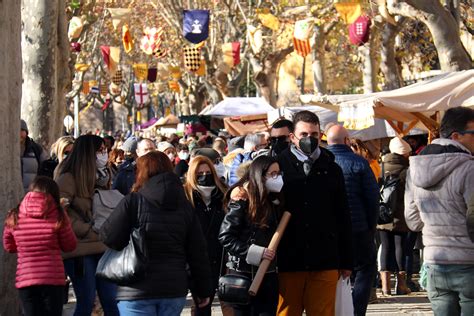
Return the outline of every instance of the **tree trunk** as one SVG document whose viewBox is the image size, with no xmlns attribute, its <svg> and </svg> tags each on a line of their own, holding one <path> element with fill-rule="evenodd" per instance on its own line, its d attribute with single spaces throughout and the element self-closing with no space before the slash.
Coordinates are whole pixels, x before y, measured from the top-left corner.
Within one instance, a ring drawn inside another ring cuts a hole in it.
<svg viewBox="0 0 474 316">
<path fill-rule="evenodd" d="M 254 76 L 255 84 L 258 90 L 261 97 L 265 98 L 270 105 L 276 106 L 277 97 L 276 92 L 276 87 L 277 71 L 278 67 L 283 60 L 294 50 L 293 46 L 289 47 L 281 50 L 270 54 L 265 58 L 263 62 L 263 66 L 256 62 L 255 58 L 251 58 L 251 63 L 254 70 Z"/>
<path fill-rule="evenodd" d="M 58 30 L 59 10 L 60 4 L 65 0 L 22 0 L 22 8 L 21 12 L 22 26 L 23 73 L 23 90 L 21 112 L 21 116 L 28 124 L 30 136 L 45 148 L 55 142 L 55 126 L 63 123 L 58 121 L 57 109 L 58 105 L 58 94 L 62 93 L 58 87 L 58 78 L 63 76 L 57 73 L 56 67 L 62 64 L 58 54 Z"/>
<path fill-rule="evenodd" d="M 2 206 L 0 213 L 0 221 L 3 229 L 3 224 L 7 210 L 18 205 L 23 190 L 21 182 L 20 151 L 19 133 L 20 129 L 21 76 L 21 49 L 20 40 L 21 36 L 20 1 L 0 1 L 0 64 L 4 66 L 0 74 L 0 142 L 3 148 L 0 152 L 0 158 L 4 166 L 0 176 L 0 199 Z M 4 252 L 3 247 L 0 247 L 0 315 L 20 315 L 17 293 L 15 286 L 16 256 Z"/>
<path fill-rule="evenodd" d="M 58 4 L 58 31 L 57 38 L 58 48 L 56 51 L 57 60 L 56 61 L 57 95 L 56 94 L 57 100 L 56 113 L 55 117 L 57 124 L 54 124 L 51 133 L 51 139 L 54 141 L 63 134 L 63 121 L 67 111 L 67 104 L 66 97 L 67 92 L 71 90 L 72 86 L 72 69 L 69 67 L 74 67 L 74 64 L 69 64 L 70 56 L 70 43 L 67 34 L 68 28 L 65 2 L 64 0 L 60 0 Z"/>
<path fill-rule="evenodd" d="M 397 62 L 395 56 L 395 40 L 397 35 L 400 30 L 401 26 L 406 19 L 402 17 L 398 22 L 396 26 L 390 23 L 386 22 L 383 29 L 381 39 L 381 62 L 380 67 L 385 79 L 384 90 L 390 90 L 397 89 L 403 86 L 403 81 L 402 79 L 400 66 Z"/>
<path fill-rule="evenodd" d="M 378 67 L 376 55 L 377 54 L 375 44 L 376 46 L 376 41 L 377 35 L 376 31 L 377 27 L 373 24 L 370 31 L 371 31 L 370 38 L 369 42 L 359 47 L 359 52 L 362 56 L 363 64 L 363 87 L 364 93 L 372 93 L 376 91 L 377 85 L 377 79 Z"/>
<path fill-rule="evenodd" d="M 442 70 L 447 72 L 452 71 L 466 70 L 471 68 L 471 61 L 469 56 L 464 48 L 460 39 L 459 30 L 459 26 L 452 14 L 448 10 L 444 8 L 438 0 L 421 1 L 411 0 L 387 0 L 387 7 L 390 13 L 394 15 L 398 14 L 418 20 L 426 24 L 432 35 L 435 46 L 437 50 L 440 63 Z"/>
<path fill-rule="evenodd" d="M 314 82 L 314 90 L 322 94 L 327 94 L 326 81 L 326 77 L 324 63 L 325 52 L 324 49 L 325 40 L 326 36 L 323 30 L 319 27 L 315 27 L 314 38 L 314 46 L 312 50 L 312 57 L 313 61 L 312 66 Z"/>
</svg>

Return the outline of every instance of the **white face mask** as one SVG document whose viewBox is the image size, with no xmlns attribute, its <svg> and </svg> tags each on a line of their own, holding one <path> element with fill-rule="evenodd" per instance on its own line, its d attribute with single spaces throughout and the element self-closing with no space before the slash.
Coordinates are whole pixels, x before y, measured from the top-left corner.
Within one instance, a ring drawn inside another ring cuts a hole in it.
<svg viewBox="0 0 474 316">
<path fill-rule="evenodd" d="M 189 152 L 179 152 L 178 155 L 179 159 L 182 160 L 187 160 L 189 157 Z"/>
<path fill-rule="evenodd" d="M 167 155 L 171 162 L 174 162 L 175 158 L 175 157 L 174 153 L 170 153 Z"/>
<path fill-rule="evenodd" d="M 108 154 L 106 153 L 97 153 L 96 156 L 96 162 L 97 168 L 102 168 L 106 167 L 108 160 Z"/>
<path fill-rule="evenodd" d="M 274 192 L 279 193 L 281 190 L 283 186 L 283 179 L 281 175 L 279 175 L 276 179 L 270 178 L 267 179 L 265 183 L 266 189 L 270 192 Z"/>
<path fill-rule="evenodd" d="M 214 165 L 216 172 L 217 176 L 220 178 L 221 178 L 225 177 L 226 171 L 226 169 L 223 163 L 221 162 L 219 163 Z"/>
</svg>

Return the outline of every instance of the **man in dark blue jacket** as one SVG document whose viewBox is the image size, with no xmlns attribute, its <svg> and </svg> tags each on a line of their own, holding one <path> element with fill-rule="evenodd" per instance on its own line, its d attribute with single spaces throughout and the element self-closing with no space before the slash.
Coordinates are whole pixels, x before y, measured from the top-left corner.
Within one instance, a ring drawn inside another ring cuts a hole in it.
<svg viewBox="0 0 474 316">
<path fill-rule="evenodd" d="M 345 128 L 338 125 L 333 125 L 327 132 L 328 149 L 335 155 L 335 161 L 341 168 L 343 172 L 348 200 L 351 213 L 352 227 L 352 236 L 354 260 L 354 269 L 353 273 L 354 283 L 353 293 L 354 315 L 365 315 L 374 278 L 376 274 L 376 253 L 374 241 L 375 228 L 378 215 L 379 193 L 378 186 L 374 175 L 368 163 L 364 158 L 353 153 L 349 145 L 349 134 Z"/>
</svg>

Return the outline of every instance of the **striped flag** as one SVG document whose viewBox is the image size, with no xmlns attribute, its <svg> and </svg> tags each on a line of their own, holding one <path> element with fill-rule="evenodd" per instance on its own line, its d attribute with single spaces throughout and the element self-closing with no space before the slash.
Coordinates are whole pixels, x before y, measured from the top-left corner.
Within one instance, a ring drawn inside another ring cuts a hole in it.
<svg viewBox="0 0 474 316">
<path fill-rule="evenodd" d="M 311 47 L 309 39 L 304 40 L 300 40 L 295 38 L 293 38 L 294 46 L 294 48 L 297 53 L 303 57 L 307 56 L 311 51 Z"/>
</svg>

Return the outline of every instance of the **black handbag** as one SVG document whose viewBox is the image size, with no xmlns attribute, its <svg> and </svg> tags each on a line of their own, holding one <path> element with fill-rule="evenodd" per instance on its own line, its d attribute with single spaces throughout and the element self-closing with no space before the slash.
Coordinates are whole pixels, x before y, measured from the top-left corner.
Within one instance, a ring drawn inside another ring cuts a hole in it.
<svg viewBox="0 0 474 316">
<path fill-rule="evenodd" d="M 252 281 L 251 279 L 243 275 L 229 273 L 219 278 L 218 288 L 217 292 L 219 300 L 230 304 L 241 305 L 246 305 L 250 303 L 250 296 L 248 291 L 251 285 Z"/>
<path fill-rule="evenodd" d="M 142 211 L 142 196 L 137 194 L 138 199 L 137 216 L 136 224 L 131 233 L 130 234 L 129 244 L 123 249 L 119 251 L 108 248 L 99 261 L 96 272 L 96 276 L 110 281 L 120 285 L 128 285 L 140 280 L 145 277 L 148 258 L 145 235 L 145 228 L 140 226 L 140 219 Z"/>
</svg>

